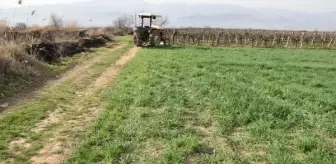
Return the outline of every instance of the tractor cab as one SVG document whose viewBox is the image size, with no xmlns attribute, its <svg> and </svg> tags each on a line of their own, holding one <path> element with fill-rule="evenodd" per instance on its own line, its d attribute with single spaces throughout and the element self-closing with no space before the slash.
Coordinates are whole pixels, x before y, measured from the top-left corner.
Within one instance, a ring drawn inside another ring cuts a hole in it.
<svg viewBox="0 0 336 164">
<path fill-rule="evenodd" d="M 160 44 L 163 40 L 164 36 L 164 31 L 161 27 L 153 25 L 153 21 L 156 19 L 161 17 L 161 15 L 154 14 L 150 13 L 139 13 L 138 15 L 141 20 L 141 24 L 133 29 L 134 43 L 137 46 L 151 46 Z M 148 23 L 146 24 L 145 20 L 149 20 L 149 25 Z"/>
</svg>

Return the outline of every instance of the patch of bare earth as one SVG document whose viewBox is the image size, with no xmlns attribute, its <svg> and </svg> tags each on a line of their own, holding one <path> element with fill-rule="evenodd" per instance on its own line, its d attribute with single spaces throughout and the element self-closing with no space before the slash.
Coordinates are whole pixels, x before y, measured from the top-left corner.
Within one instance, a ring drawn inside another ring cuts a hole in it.
<svg viewBox="0 0 336 164">
<path fill-rule="evenodd" d="M 210 103 L 205 105 L 204 109 L 200 112 L 195 111 L 190 109 L 185 109 L 183 113 L 186 119 L 187 119 L 186 124 L 187 128 L 194 129 L 199 137 L 200 142 L 196 151 L 185 158 L 184 162 L 187 164 L 198 163 L 206 158 L 210 158 L 211 156 L 215 156 L 218 154 L 222 155 L 229 156 L 234 152 L 228 143 L 227 138 L 219 133 L 218 126 L 214 120 L 214 114 L 212 109 L 212 105 Z"/>
<path fill-rule="evenodd" d="M 164 140 L 156 138 L 150 138 L 145 141 L 142 142 L 139 146 L 140 148 L 134 151 L 138 154 L 142 154 L 140 156 L 136 156 L 134 157 L 134 161 L 137 161 L 137 163 L 142 164 L 151 163 L 150 161 L 160 160 L 158 158 L 163 155 L 165 147 L 167 146 L 167 144 Z"/>
<path fill-rule="evenodd" d="M 250 143 L 251 137 L 247 131 L 243 128 L 236 128 L 234 132 L 224 135 L 219 132 L 218 127 L 222 126 L 217 123 L 214 118 L 213 107 L 211 103 L 207 103 L 204 108 L 201 114 L 194 113 L 195 111 L 186 110 L 184 114 L 195 117 L 196 116 L 207 122 L 210 122 L 210 124 L 203 124 L 193 120 L 187 124 L 192 127 L 201 138 L 201 146 L 198 150 L 200 154 L 211 155 L 218 155 L 216 154 L 224 155 L 226 159 L 231 159 L 226 163 L 233 163 L 242 162 L 241 160 L 247 159 L 251 159 L 254 163 L 262 163 L 266 162 L 261 160 L 257 161 L 252 160 L 255 157 L 259 157 L 262 159 L 266 159 L 267 155 L 265 151 L 266 147 L 263 143 L 259 143 L 255 145 Z M 198 163 L 196 159 L 202 158 L 199 154 L 194 154 L 185 158 L 185 163 Z M 236 155 L 237 159 L 231 158 Z M 243 143 L 243 145 L 237 144 L 239 143 Z M 248 145 L 250 146 L 243 146 Z"/>
<path fill-rule="evenodd" d="M 116 62 L 116 67 L 111 67 L 107 69 L 106 70 L 89 88 L 88 91 L 89 92 L 95 89 L 96 88 L 101 88 L 106 87 L 107 84 L 119 74 L 122 67 L 126 64 L 135 56 L 139 49 L 138 47 L 135 47 L 130 50 L 117 61 Z"/>
<path fill-rule="evenodd" d="M 253 162 L 251 163 L 261 163 L 259 164 L 266 163 L 268 156 L 267 152 L 266 154 L 267 147 L 266 143 L 254 141 L 252 143 L 252 138 L 249 134 L 245 128 L 236 128 L 234 132 L 230 135 L 230 141 L 234 144 L 233 149 L 237 156 L 240 160 L 251 161 Z"/>
<path fill-rule="evenodd" d="M 165 147 L 166 146 L 164 141 L 151 139 L 149 140 L 148 141 L 144 143 L 144 149 L 143 153 L 149 156 L 154 157 L 160 157 L 158 156 L 162 155 L 163 151 Z"/>
<path fill-rule="evenodd" d="M 38 153 L 38 154 L 30 158 L 30 162 L 40 164 L 55 164 L 62 163 L 72 151 L 76 142 L 84 133 L 87 128 L 91 125 L 93 121 L 99 114 L 103 102 L 94 96 L 93 93 L 98 90 L 102 89 L 116 78 L 119 74 L 121 70 L 136 54 L 139 48 L 135 47 L 126 53 L 114 64 L 103 72 L 99 78 L 94 81 L 82 92 L 78 92 L 76 98 L 74 99 L 68 105 L 58 107 L 54 112 L 50 113 L 48 117 L 34 126 L 36 127 L 31 130 L 35 133 L 42 133 L 48 130 L 48 126 L 57 125 L 52 131 L 51 137 L 45 140 L 43 147 Z M 74 76 L 72 77 L 80 76 L 81 69 L 75 69 L 74 72 L 68 73 L 64 78 L 71 79 L 67 76 Z M 22 140 L 23 144 L 25 144 L 26 140 Z M 16 142 L 10 145 L 15 145 Z M 88 69 L 91 66 L 87 66 Z"/>
<path fill-rule="evenodd" d="M 201 136 L 203 136 L 203 144 L 208 146 L 207 150 L 208 149 L 212 149 L 213 154 L 216 154 L 216 152 L 221 151 L 231 153 L 233 152 L 232 148 L 228 145 L 228 143 L 227 139 L 219 134 L 218 134 L 216 126 L 210 126 L 206 127 L 202 126 L 195 126 L 195 129 L 197 133 Z"/>
<path fill-rule="evenodd" d="M 9 148 L 12 150 L 17 150 L 15 151 L 14 151 L 16 155 L 20 155 L 22 154 L 22 150 L 21 152 L 20 150 L 29 148 L 31 145 L 28 141 L 27 139 L 23 138 L 19 138 L 15 140 L 10 142 L 9 144 L 10 146 Z"/>
</svg>

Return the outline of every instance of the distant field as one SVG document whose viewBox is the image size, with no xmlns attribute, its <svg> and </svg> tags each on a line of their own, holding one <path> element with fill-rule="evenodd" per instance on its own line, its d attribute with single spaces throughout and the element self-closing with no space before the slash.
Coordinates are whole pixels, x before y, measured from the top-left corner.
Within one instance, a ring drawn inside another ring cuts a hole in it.
<svg viewBox="0 0 336 164">
<path fill-rule="evenodd" d="M 309 50 L 229 48 L 175 47 L 169 47 L 162 49 L 143 49 L 122 73 L 115 84 L 105 94 L 110 95 L 109 103 L 93 129 L 79 145 L 75 153 L 68 159 L 67 163 L 106 162 L 129 163 L 260 163 L 334 163 L 336 159 L 336 51 L 320 50 Z"/>
</svg>

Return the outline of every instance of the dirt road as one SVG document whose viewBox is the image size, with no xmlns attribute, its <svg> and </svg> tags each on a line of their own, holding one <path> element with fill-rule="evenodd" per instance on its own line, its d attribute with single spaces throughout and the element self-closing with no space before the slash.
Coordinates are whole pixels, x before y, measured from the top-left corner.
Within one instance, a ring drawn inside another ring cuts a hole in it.
<svg viewBox="0 0 336 164">
<path fill-rule="evenodd" d="M 82 83 L 85 78 L 87 86 L 75 91 L 74 95 L 71 100 L 60 103 L 56 105 L 54 110 L 50 110 L 45 118 L 36 122 L 32 128 L 21 137 L 17 137 L 9 142 L 8 147 L 10 153 L 14 154 L 16 158 L 7 158 L 5 163 L 16 163 L 17 158 L 24 158 L 27 162 L 36 163 L 42 163 L 55 164 L 60 163 L 68 157 L 74 149 L 76 144 L 89 128 L 94 120 L 98 116 L 105 101 L 101 96 L 96 96 L 101 93 L 108 84 L 112 83 L 114 79 L 118 76 L 120 72 L 135 55 L 140 48 L 134 47 L 122 54 L 118 60 L 103 69 L 99 76 L 92 76 L 88 79 L 86 73 L 94 72 L 98 70 L 93 68 L 102 62 L 106 62 L 104 57 L 98 57 L 94 59 L 86 65 L 79 68 L 75 68 L 67 73 L 62 78 L 57 81 L 52 82 L 51 86 L 60 86 L 69 81 L 73 83 Z M 113 51 L 117 51 L 123 46 L 120 46 L 106 52 L 107 53 L 113 53 Z M 36 139 L 37 135 L 41 138 Z"/>
</svg>

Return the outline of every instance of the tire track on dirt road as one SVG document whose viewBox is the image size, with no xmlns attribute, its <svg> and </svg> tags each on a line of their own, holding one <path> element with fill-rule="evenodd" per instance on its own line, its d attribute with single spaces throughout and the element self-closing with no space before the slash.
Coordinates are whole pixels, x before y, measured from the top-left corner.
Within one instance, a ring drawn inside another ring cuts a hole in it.
<svg viewBox="0 0 336 164">
<path fill-rule="evenodd" d="M 124 68 L 129 61 L 135 56 L 139 49 L 138 47 L 134 47 L 122 56 L 115 64 L 108 68 L 87 88 L 85 93 L 82 94 L 85 96 L 80 96 L 73 100 L 74 104 L 69 112 L 58 115 L 56 113 L 60 110 L 56 110 L 54 114 L 52 113 L 49 117 L 60 117 L 51 120 L 57 120 L 61 125 L 55 131 L 51 138 L 49 138 L 47 142 L 36 156 L 34 156 L 30 159 L 32 163 L 41 163 L 56 164 L 60 163 L 64 160 L 69 156 L 73 149 L 78 138 L 78 133 L 83 133 L 85 129 L 89 127 L 94 119 L 98 116 L 101 110 L 101 106 L 92 106 L 91 108 L 84 105 L 88 100 L 95 97 L 89 97 L 96 91 L 104 88 L 118 76 L 122 68 Z M 41 124 L 45 124 L 42 121 Z"/>
</svg>

